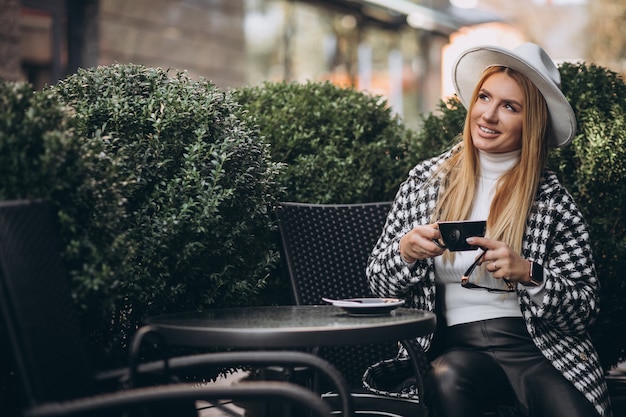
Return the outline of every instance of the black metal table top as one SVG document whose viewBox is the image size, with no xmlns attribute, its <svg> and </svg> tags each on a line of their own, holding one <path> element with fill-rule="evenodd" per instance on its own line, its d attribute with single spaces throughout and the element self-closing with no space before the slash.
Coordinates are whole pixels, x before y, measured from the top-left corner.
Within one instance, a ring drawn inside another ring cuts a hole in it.
<svg viewBox="0 0 626 417">
<path fill-rule="evenodd" d="M 373 316 L 353 316 L 332 305 L 305 305 L 303 306 L 271 306 L 218 309 L 162 315 L 149 318 L 146 323 L 154 325 L 170 344 L 201 347 L 264 348 L 285 348 L 315 346 L 348 345 L 375 343 L 392 340 L 403 340 L 428 334 L 434 331 L 436 321 L 434 313 L 405 308 L 398 308 L 388 314 Z"/>
</svg>

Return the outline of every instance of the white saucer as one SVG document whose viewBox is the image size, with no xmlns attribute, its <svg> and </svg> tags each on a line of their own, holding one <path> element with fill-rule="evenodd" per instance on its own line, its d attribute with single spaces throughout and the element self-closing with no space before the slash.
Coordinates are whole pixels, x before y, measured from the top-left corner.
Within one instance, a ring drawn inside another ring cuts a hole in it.
<svg viewBox="0 0 626 417">
<path fill-rule="evenodd" d="M 383 315 L 387 314 L 404 304 L 404 300 L 393 298 L 353 298 L 337 300 L 323 298 L 323 300 L 333 305 L 342 309 L 351 315 Z"/>
</svg>

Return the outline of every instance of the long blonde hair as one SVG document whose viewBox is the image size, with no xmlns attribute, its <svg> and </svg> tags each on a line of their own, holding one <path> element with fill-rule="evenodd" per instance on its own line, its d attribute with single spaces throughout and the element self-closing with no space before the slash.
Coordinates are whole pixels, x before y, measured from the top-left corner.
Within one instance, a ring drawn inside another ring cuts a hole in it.
<svg viewBox="0 0 626 417">
<path fill-rule="evenodd" d="M 540 179 L 546 164 L 549 140 L 552 133 L 547 107 L 544 97 L 533 83 L 521 73 L 507 67 L 489 67 L 484 72 L 473 93 L 467 114 L 459 148 L 440 168 L 438 178 L 443 178 L 441 185 L 438 202 L 433 215 L 433 221 L 447 221 L 468 219 L 473 206 L 480 170 L 478 159 L 478 151 L 473 145 L 470 128 L 470 118 L 480 90 L 485 80 L 495 73 L 502 72 L 514 79 L 522 89 L 524 93 L 521 154 L 518 162 L 498 180 L 495 195 L 491 203 L 487 226 L 487 237 L 505 242 L 517 253 L 521 253 L 521 249 L 527 218 L 532 206 Z"/>
</svg>

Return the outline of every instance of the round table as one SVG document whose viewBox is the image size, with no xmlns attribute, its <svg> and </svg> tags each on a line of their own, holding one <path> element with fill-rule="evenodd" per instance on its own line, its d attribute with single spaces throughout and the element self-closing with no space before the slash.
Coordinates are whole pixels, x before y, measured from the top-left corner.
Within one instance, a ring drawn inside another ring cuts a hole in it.
<svg viewBox="0 0 626 417">
<path fill-rule="evenodd" d="M 429 334 L 434 331 L 436 322 L 435 314 L 415 309 L 398 308 L 388 314 L 375 316 L 365 315 L 352 316 L 337 307 L 330 305 L 303 305 L 299 306 L 272 306 L 217 309 L 195 312 L 187 312 L 163 315 L 149 318 L 147 323 L 157 328 L 170 344 L 199 347 L 266 348 L 291 348 L 296 347 L 346 345 L 377 343 L 390 340 L 397 341 Z"/>
</svg>

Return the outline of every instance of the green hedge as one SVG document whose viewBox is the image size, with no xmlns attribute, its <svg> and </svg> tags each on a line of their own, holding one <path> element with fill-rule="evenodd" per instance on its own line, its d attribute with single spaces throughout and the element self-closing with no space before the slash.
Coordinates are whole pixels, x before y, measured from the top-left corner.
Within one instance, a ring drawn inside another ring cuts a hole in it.
<svg viewBox="0 0 626 417">
<path fill-rule="evenodd" d="M 116 65 L 78 72 L 48 90 L 33 93 L 30 86 L 3 83 L 0 146 L 2 150 L 1 198 L 49 198 L 58 208 L 64 257 L 72 282 L 72 287 L 94 356 L 103 367 L 124 361 L 129 337 L 147 316 L 169 312 L 255 303 L 279 257 L 276 248 L 262 243 L 271 239 L 276 229 L 267 217 L 277 191 L 278 164 L 271 162 L 268 146 L 259 139 L 259 133 L 237 117 L 239 104 L 208 81 L 193 81 L 183 73 L 169 74 L 161 70 L 132 65 Z"/>
<path fill-rule="evenodd" d="M 54 198 L 60 200 L 75 187 L 80 180 L 76 167 L 79 142 L 73 128 L 73 119 L 55 95 L 48 92 L 34 92 L 31 85 L 24 83 L 5 82 L 0 80 L 0 200 L 39 198 Z"/>
<path fill-rule="evenodd" d="M 320 203 L 351 203 L 392 200 L 399 184 L 416 161 L 416 154 L 412 148 L 416 144 L 415 133 L 405 127 L 400 118 L 392 113 L 387 102 L 380 97 L 370 95 L 348 88 L 340 88 L 327 82 L 321 83 L 308 82 L 304 83 L 267 83 L 259 87 L 246 87 L 235 92 L 236 99 L 242 104 L 251 123 L 258 125 L 265 141 L 271 145 L 271 154 L 274 161 L 287 164 L 279 179 L 286 192 L 280 198 L 289 201 Z"/>
<path fill-rule="evenodd" d="M 76 114 L 78 130 L 85 139 L 85 151 L 82 155 L 85 182 L 76 190 L 74 209 L 66 223 L 66 259 L 71 269 L 76 297 L 85 311 L 89 326 L 99 337 L 91 339 L 113 350 L 125 348 L 125 341 L 146 316 L 176 311 L 250 304 L 254 302 L 279 256 L 277 251 L 260 244 L 273 234 L 273 225 L 267 220 L 276 190 L 275 178 L 279 167 L 270 161 L 268 146 L 259 139 L 258 131 L 250 128 L 237 117 L 238 104 L 208 81 L 193 81 L 183 73 L 169 74 L 161 70 L 132 65 L 114 65 L 80 72 L 58 84 L 53 90 Z"/>
<path fill-rule="evenodd" d="M 578 134 L 570 147 L 553 153 L 551 160 L 553 167 L 557 167 L 568 188 L 573 195 L 590 225 L 595 259 L 601 284 L 601 312 L 592 333 L 603 362 L 607 368 L 626 358 L 626 283 L 623 277 L 626 270 L 626 180 L 626 85 L 622 77 L 608 69 L 590 64 L 564 64 L 560 67 L 563 90 L 575 109 L 578 120 Z"/>
</svg>

